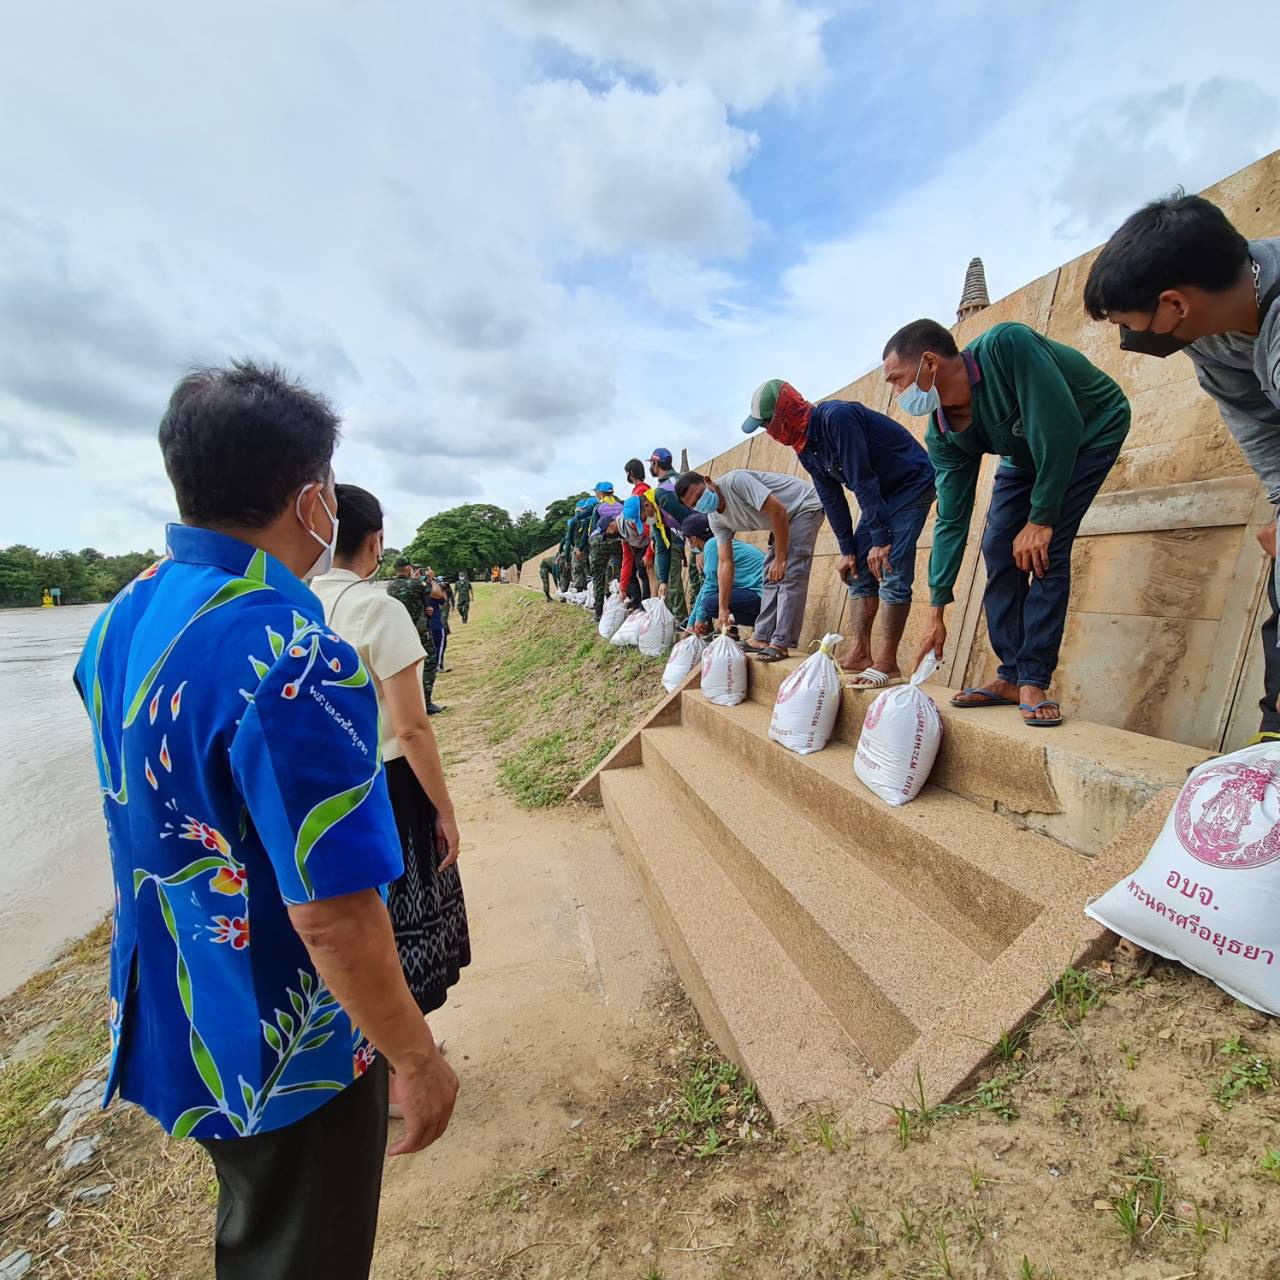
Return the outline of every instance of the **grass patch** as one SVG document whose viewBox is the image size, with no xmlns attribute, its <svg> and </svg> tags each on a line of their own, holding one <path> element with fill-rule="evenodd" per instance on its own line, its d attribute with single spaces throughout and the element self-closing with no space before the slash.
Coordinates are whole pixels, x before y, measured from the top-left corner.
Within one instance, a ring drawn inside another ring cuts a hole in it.
<svg viewBox="0 0 1280 1280">
<path fill-rule="evenodd" d="M 83 1037 L 58 1037 L 62 1042 L 58 1048 L 46 1050 L 31 1058 L 8 1064 L 0 1074 L 0 1149 L 8 1149 L 19 1130 L 26 1126 L 51 1102 L 69 1092 L 104 1053 L 107 1046 L 106 1025 L 97 1024 L 86 1029 Z"/>
<path fill-rule="evenodd" d="M 758 1100 L 754 1086 L 745 1080 L 735 1065 L 714 1053 L 708 1044 L 699 1055 L 684 1061 L 676 1087 L 655 1109 L 653 1130 L 657 1145 L 664 1140 L 680 1154 L 690 1154 L 700 1159 L 723 1155 L 739 1141 L 757 1138 L 767 1121 L 765 1112 Z"/>
<path fill-rule="evenodd" d="M 558 730 L 532 739 L 501 760 L 498 769 L 499 782 L 523 808 L 539 808 L 561 804 L 579 778 L 579 768 L 569 748 L 572 740 L 564 730 Z"/>
<path fill-rule="evenodd" d="M 551 1166 L 513 1173 L 507 1176 L 484 1198 L 484 1205 L 490 1213 L 502 1210 L 511 1213 L 523 1212 L 528 1208 L 530 1197 L 534 1190 L 551 1182 L 556 1171 Z"/>
<path fill-rule="evenodd" d="M 1230 1067 L 1220 1078 L 1213 1094 L 1214 1098 L 1224 1110 L 1230 1110 L 1239 1098 L 1251 1091 L 1268 1092 L 1274 1083 L 1272 1072 L 1274 1063 L 1251 1051 L 1237 1036 L 1223 1044 L 1219 1050 L 1219 1055 L 1230 1060 Z"/>
<path fill-rule="evenodd" d="M 665 694 L 661 686 L 662 660 L 645 659 L 636 649 L 611 647 L 599 638 L 593 617 L 581 609 L 545 603 L 540 597 L 519 589 L 484 587 L 466 639 L 475 660 L 469 674 L 455 686 L 457 693 L 472 700 L 485 744 L 504 748 L 497 763 L 497 784 L 524 808 L 557 806 L 626 734 L 638 716 Z"/>
</svg>

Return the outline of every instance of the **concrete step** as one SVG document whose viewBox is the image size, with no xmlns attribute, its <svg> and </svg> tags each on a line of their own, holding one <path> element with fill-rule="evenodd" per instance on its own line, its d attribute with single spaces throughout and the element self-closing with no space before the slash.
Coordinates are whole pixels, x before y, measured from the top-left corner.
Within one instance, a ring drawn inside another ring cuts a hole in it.
<svg viewBox="0 0 1280 1280">
<path fill-rule="evenodd" d="M 752 1079 L 775 1117 L 785 1120 L 809 1106 L 848 1106 L 865 1096 L 869 1088 L 868 1066 L 837 1020 L 673 805 L 650 769 L 630 767 L 610 770 L 601 775 L 601 796 L 607 816 L 637 877 L 678 971 L 705 1025 L 720 1045 Z"/>
<path fill-rule="evenodd" d="M 860 848 L 836 841 L 806 818 L 802 809 L 762 786 L 744 785 L 742 759 L 686 725 L 646 730 L 642 736 L 643 765 L 701 843 L 715 858 L 877 1071 L 886 1071 L 919 1036 L 934 1016 L 984 971 L 987 962 L 869 867 Z"/>
<path fill-rule="evenodd" d="M 984 961 L 993 959 L 1028 926 L 1066 878 L 1078 873 L 1081 857 L 1056 842 L 1018 828 L 986 809 L 943 789 L 929 785 L 911 804 L 895 808 L 880 800 L 854 776 L 851 745 L 842 741 L 804 758 L 767 739 L 771 708 L 750 700 L 730 709 L 712 704 L 697 690 L 683 695 L 681 723 L 738 763 L 741 790 L 766 787 L 780 816 L 789 808 L 802 814 L 836 844 L 857 854 L 867 867 Z"/>
<path fill-rule="evenodd" d="M 1069 717 L 1058 729 L 1028 729 L 1016 707 L 965 709 L 949 706 L 955 690 L 931 683 L 923 687 L 940 710 L 945 731 L 930 782 L 999 812 L 1015 824 L 1046 834 L 1082 853 L 1095 854 L 1162 789 L 1183 784 L 1187 770 L 1208 757 L 1205 750 Z M 794 658 L 774 664 L 748 663 L 750 700 L 772 709 L 780 684 L 802 659 Z M 867 709 L 878 692 L 844 687 L 834 737 L 855 747 Z"/>
</svg>

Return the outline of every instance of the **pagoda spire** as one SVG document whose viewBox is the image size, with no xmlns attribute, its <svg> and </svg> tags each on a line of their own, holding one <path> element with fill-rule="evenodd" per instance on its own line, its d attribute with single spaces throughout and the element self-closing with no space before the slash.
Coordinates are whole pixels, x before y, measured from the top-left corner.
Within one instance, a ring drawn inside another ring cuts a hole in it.
<svg viewBox="0 0 1280 1280">
<path fill-rule="evenodd" d="M 961 298 L 957 313 L 957 321 L 961 321 L 988 307 L 990 303 L 986 281 L 984 266 L 981 257 L 973 257 L 970 262 L 967 269 Z"/>
</svg>

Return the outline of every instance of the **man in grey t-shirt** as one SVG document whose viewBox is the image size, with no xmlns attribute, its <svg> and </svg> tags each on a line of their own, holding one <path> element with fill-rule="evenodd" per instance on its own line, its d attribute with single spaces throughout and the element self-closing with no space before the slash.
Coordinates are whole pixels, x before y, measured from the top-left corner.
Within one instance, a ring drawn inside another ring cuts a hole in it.
<svg viewBox="0 0 1280 1280">
<path fill-rule="evenodd" d="M 733 534 L 753 530 L 770 530 L 769 548 L 764 562 L 764 591 L 751 642 L 746 645 L 747 653 L 763 661 L 776 661 L 789 656 L 789 650 L 799 643 L 815 542 L 825 514 L 814 487 L 791 475 L 742 469 L 727 472 L 717 481 L 695 472 L 686 472 L 676 480 L 675 493 L 681 502 L 706 514 L 717 541 L 720 612 L 719 625 L 728 626 L 728 603 L 734 579 Z"/>
<path fill-rule="evenodd" d="M 1083 298 L 1090 315 L 1119 325 L 1122 348 L 1162 358 L 1184 349 L 1194 364 L 1201 387 L 1217 401 L 1223 421 L 1267 489 L 1270 502 L 1280 507 L 1280 238 L 1248 241 L 1215 205 L 1201 197 L 1180 195 L 1152 202 L 1129 217 L 1113 235 L 1091 267 Z M 1270 617 L 1263 623 L 1264 691 L 1260 732 L 1255 741 L 1280 738 L 1280 651 L 1276 647 L 1280 610 L 1274 569 L 1269 580 Z M 1272 522 L 1258 537 L 1271 559 L 1276 558 L 1276 525 Z"/>
</svg>

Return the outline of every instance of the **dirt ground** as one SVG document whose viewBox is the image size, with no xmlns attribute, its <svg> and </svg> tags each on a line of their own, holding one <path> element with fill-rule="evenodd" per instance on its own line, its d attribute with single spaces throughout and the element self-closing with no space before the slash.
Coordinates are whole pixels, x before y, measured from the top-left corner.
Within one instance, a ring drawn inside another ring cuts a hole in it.
<svg viewBox="0 0 1280 1280">
<path fill-rule="evenodd" d="M 513 588 L 483 588 L 470 628 L 458 627 L 438 695 L 450 710 L 437 722 L 466 842 L 462 859 L 475 961 L 433 1023 L 462 1081 L 451 1130 L 429 1152 L 388 1162 L 375 1276 L 667 1280 L 719 1277 L 958 1277 L 964 1280 L 1193 1280 L 1280 1280 L 1280 1027 L 1177 966 L 1118 954 L 1093 972 L 1063 974 L 1037 1022 L 998 1043 L 981 1087 L 946 1106 L 928 1095 L 872 1132 L 852 1132 L 838 1116 L 814 1115 L 775 1130 L 733 1068 L 718 1057 L 690 1012 L 600 812 L 575 806 L 521 808 L 551 798 L 528 786 L 528 764 L 549 750 L 596 758 L 638 707 L 659 696 L 658 666 L 629 669 L 625 703 L 618 704 L 619 671 L 593 658 L 588 617 Z M 194 1280 L 211 1276 L 212 1178 L 198 1148 L 169 1142 L 135 1109 L 89 1116 L 74 1135 L 101 1139 L 86 1163 L 66 1172 L 44 1147 L 60 1118 L 43 1105 L 69 1092 L 99 1061 L 104 939 L 99 933 L 0 1006 L 0 1259 L 30 1249 L 33 1275 Z M 516 697 L 500 673 L 530 650 L 567 659 L 521 667 Z M 76 1191 L 111 1184 L 109 1194 L 93 1204 L 73 1200 Z"/>
</svg>

